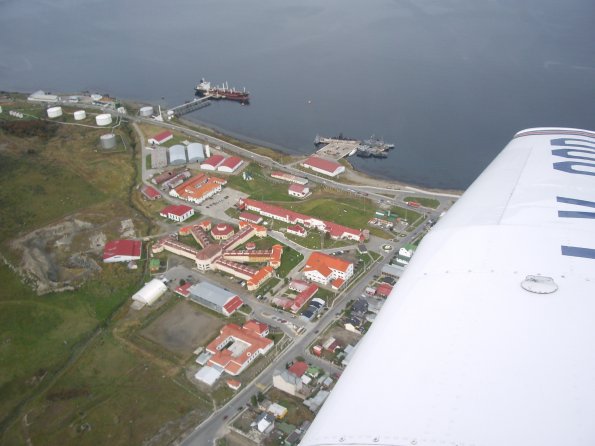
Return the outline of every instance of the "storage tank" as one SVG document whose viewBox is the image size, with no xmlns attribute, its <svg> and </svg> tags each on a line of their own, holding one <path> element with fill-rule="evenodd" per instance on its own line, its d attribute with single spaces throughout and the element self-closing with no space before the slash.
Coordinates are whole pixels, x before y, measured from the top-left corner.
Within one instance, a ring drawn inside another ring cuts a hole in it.
<svg viewBox="0 0 595 446">
<path fill-rule="evenodd" d="M 49 118 L 56 118 L 62 116 L 63 112 L 61 107 L 57 106 L 55 107 L 51 107 L 47 109 L 47 114 Z"/>
<path fill-rule="evenodd" d="M 96 116 L 96 122 L 98 126 L 104 126 L 108 125 L 112 123 L 112 116 L 109 114 L 101 114 Z"/>
<path fill-rule="evenodd" d="M 84 120 L 86 117 L 86 112 L 83 110 L 79 110 L 74 112 L 74 119 L 77 121 Z"/>
<path fill-rule="evenodd" d="M 100 137 L 100 141 L 102 149 L 113 149 L 116 145 L 116 135 L 112 133 L 108 133 L 110 134 L 105 134 Z"/>
<path fill-rule="evenodd" d="M 153 107 L 151 106 L 145 106 L 141 108 L 139 112 L 141 117 L 149 117 L 153 115 L 154 111 Z"/>
</svg>

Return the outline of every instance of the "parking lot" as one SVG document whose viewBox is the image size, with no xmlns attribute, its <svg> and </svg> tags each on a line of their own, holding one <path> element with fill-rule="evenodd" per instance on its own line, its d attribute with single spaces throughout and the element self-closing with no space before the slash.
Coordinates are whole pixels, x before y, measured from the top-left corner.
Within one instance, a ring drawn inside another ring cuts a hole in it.
<svg viewBox="0 0 595 446">
<path fill-rule="evenodd" d="M 224 212 L 229 208 L 235 205 L 240 198 L 246 198 L 248 195 L 242 192 L 227 188 L 224 189 L 224 190 L 203 202 L 199 207 L 200 212 L 213 218 L 225 221 L 230 221 L 230 217 Z"/>
</svg>

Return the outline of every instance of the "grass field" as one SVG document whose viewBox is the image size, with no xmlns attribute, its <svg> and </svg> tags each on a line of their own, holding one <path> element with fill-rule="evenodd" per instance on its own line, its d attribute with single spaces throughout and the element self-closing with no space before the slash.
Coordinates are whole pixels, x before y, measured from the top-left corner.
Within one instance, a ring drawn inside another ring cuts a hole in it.
<svg viewBox="0 0 595 446">
<path fill-rule="evenodd" d="M 403 202 L 407 202 L 412 201 L 420 203 L 422 206 L 435 209 L 439 206 L 440 203 L 439 200 L 425 197 L 421 197 L 410 196 L 403 198 Z"/>
<path fill-rule="evenodd" d="M 252 163 L 244 171 L 254 178 L 250 181 L 245 181 L 241 175 L 230 176 L 228 179 L 228 185 L 232 188 L 248 194 L 251 198 L 262 201 L 286 202 L 291 203 L 298 201 L 297 198 L 289 196 L 287 192 L 289 183 L 275 181 L 267 174 L 263 170 L 259 165 Z"/>
</svg>

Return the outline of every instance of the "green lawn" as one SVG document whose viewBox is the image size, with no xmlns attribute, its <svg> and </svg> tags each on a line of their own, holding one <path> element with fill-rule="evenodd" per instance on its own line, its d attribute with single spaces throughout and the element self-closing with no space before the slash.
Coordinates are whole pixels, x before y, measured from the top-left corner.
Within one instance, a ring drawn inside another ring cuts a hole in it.
<svg viewBox="0 0 595 446">
<path fill-rule="evenodd" d="M 423 197 L 408 196 L 403 199 L 404 202 L 407 202 L 412 201 L 420 203 L 422 206 L 431 208 L 436 209 L 439 205 L 440 204 L 439 200 L 431 198 Z"/>
<path fill-rule="evenodd" d="M 276 272 L 279 277 L 283 278 L 287 276 L 291 270 L 303 260 L 303 255 L 294 249 L 287 246 L 284 246 L 281 265 Z"/>
<path fill-rule="evenodd" d="M 295 202 L 299 200 L 294 197 L 289 196 L 287 192 L 289 183 L 275 181 L 266 173 L 262 170 L 261 166 L 252 163 L 243 170 L 247 173 L 254 179 L 246 182 L 241 175 L 232 176 L 228 178 L 228 186 L 232 188 L 243 192 L 247 194 L 252 198 L 261 201 L 267 201 Z"/>
<path fill-rule="evenodd" d="M 26 154 L 19 158 L 10 155 L 0 154 L 0 222 L 0 242 L 8 239 L 21 232 L 41 226 L 63 216 L 107 198 L 105 194 L 78 175 L 55 164 L 47 161 L 37 155 Z"/>
</svg>

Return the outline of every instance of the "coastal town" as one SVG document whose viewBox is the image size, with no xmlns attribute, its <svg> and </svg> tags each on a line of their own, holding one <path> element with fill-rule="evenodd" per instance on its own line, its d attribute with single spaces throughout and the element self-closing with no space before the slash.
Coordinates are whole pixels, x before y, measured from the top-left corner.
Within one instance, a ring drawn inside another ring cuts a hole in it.
<svg viewBox="0 0 595 446">
<path fill-rule="evenodd" d="M 107 271 L 125 282 L 127 275 L 138 283 L 115 309 L 111 337 L 145 364 L 184 389 L 201 404 L 188 402 L 183 411 L 162 421 L 165 427 L 155 426 L 142 441 L 177 441 L 181 444 L 256 445 L 297 445 L 388 299 L 398 299 L 398 281 L 425 234 L 458 198 L 456 193 L 421 190 L 360 175 L 343 160 L 325 156 L 324 150 L 309 156 L 287 156 L 261 148 L 247 147 L 226 137 L 195 128 L 178 119 L 156 119 L 153 106 L 124 103 L 104 95 L 54 95 L 38 92 L 28 96 L 4 94 L 0 103 L 1 130 L 15 136 L 24 123 L 32 129 L 41 123 L 63 133 L 61 148 L 76 140 L 64 162 L 92 176 L 97 172 L 108 179 L 92 179 L 106 188 L 125 179 L 116 174 L 130 158 L 134 170 L 130 184 L 120 192 L 135 205 L 120 215 L 113 205 L 91 215 L 77 214 L 70 218 L 56 215 L 46 226 L 33 225 L 6 240 L 21 253 L 4 259 L 39 295 L 72 292 Z M 71 398 L 55 399 L 82 408 L 73 435 L 82 440 L 94 430 L 92 393 L 80 390 Z M 29 418 L 33 427 L 43 411 L 37 407 Z M 191 408 L 195 405 L 205 406 L 202 411 Z M 69 136 L 73 128 L 79 136 Z"/>
</svg>

